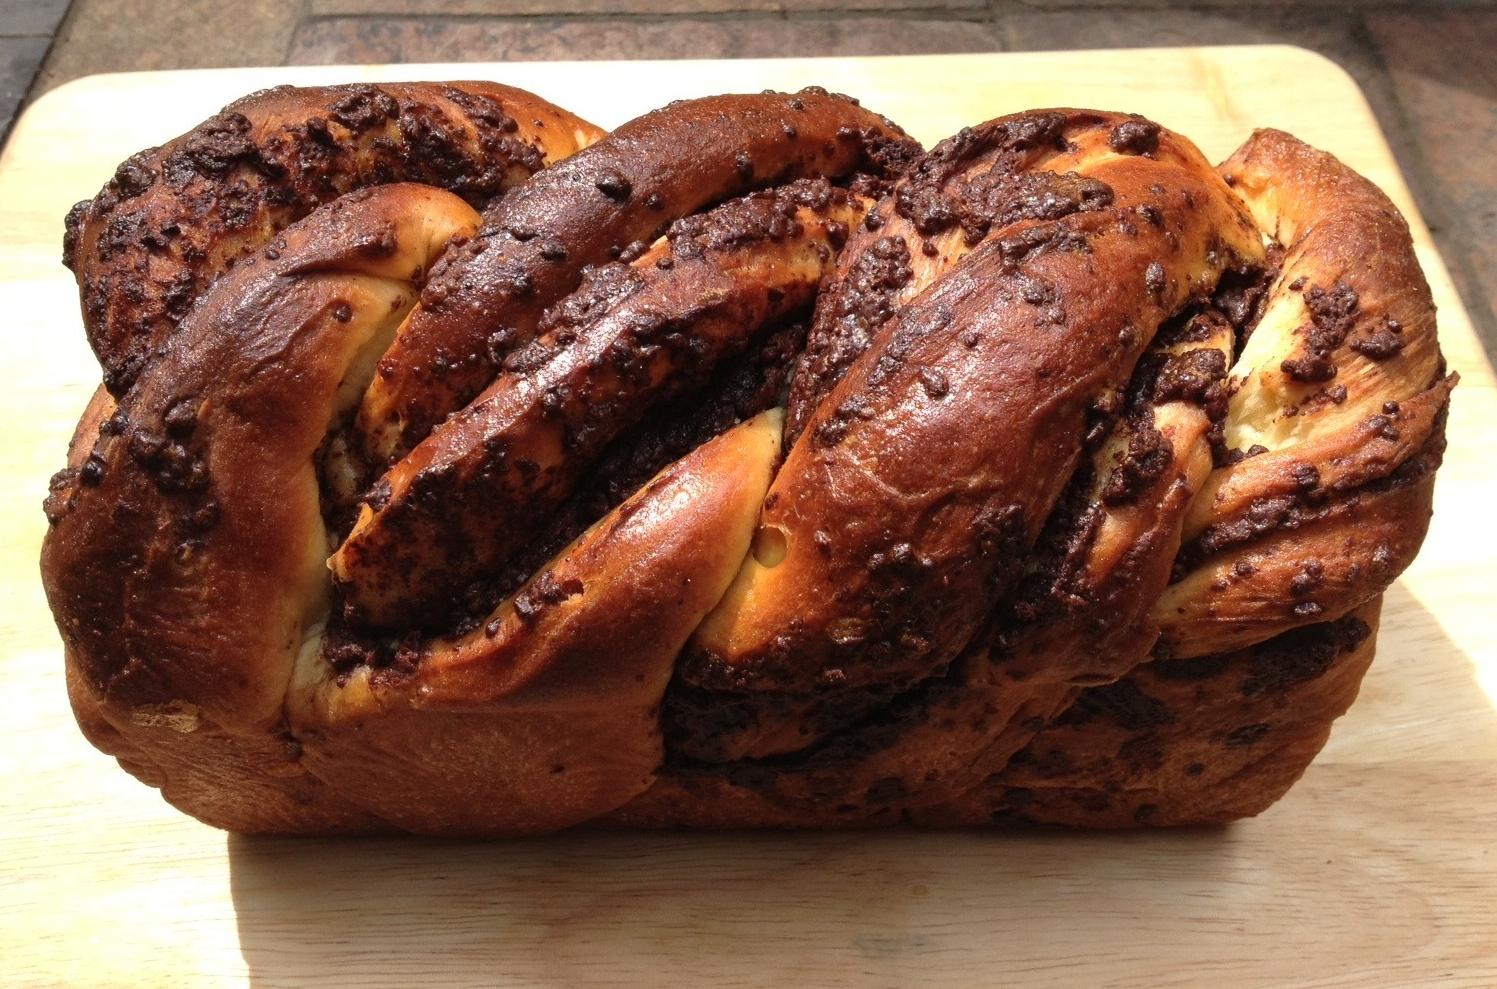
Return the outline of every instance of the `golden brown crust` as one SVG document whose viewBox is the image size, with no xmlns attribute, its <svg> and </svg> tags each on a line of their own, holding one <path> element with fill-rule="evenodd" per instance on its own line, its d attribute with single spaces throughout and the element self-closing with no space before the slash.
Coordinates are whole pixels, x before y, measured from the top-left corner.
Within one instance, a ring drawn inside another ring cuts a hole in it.
<svg viewBox="0 0 1497 989">
<path fill-rule="evenodd" d="M 224 716 L 252 718 L 279 708 L 288 669 L 277 676 L 265 665 L 269 656 L 283 655 L 312 602 L 323 600 L 325 541 L 313 461 L 351 375 L 415 300 L 414 282 L 449 239 L 472 232 L 477 215 L 453 196 L 424 186 L 402 185 L 340 199 L 282 236 L 282 244 L 235 266 L 179 329 L 170 348 L 101 429 L 64 509 L 56 513 L 42 559 L 51 594 L 68 602 L 63 638 L 81 654 L 97 687 L 127 702 L 175 699 L 206 706 Z M 222 645 L 203 656 L 203 642 L 222 638 L 235 639 L 232 650 Z M 138 583 L 152 591 L 143 601 L 128 589 Z"/>
<path fill-rule="evenodd" d="M 1383 192 L 1330 157 L 1279 131 L 1258 130 L 1221 168 L 1266 232 L 1283 245 L 1283 260 L 1263 302 L 1262 313 L 1231 370 L 1234 389 L 1225 420 L 1224 443 L 1241 456 L 1208 476 L 1187 517 L 1181 579 L 1159 599 L 1154 616 L 1165 626 L 1161 652 L 1184 657 L 1246 646 L 1291 627 L 1336 618 L 1378 594 L 1413 560 L 1428 524 L 1435 471 L 1443 454 L 1445 410 L 1456 378 L 1445 376 L 1429 289 L 1412 250 L 1407 225 Z"/>
<path fill-rule="evenodd" d="M 344 193 L 374 184 L 411 181 L 447 188 L 477 206 L 599 137 L 601 130 L 524 90 L 485 82 L 454 82 L 271 88 L 242 98 L 182 136 L 129 158 L 95 199 L 78 204 L 69 216 L 64 256 L 78 278 L 86 327 L 112 393 L 121 394 L 206 287 L 238 257 L 256 250 L 281 228 Z"/>
<path fill-rule="evenodd" d="M 663 233 L 672 222 L 731 196 L 801 177 L 844 177 L 861 171 L 892 175 L 919 149 L 896 125 L 844 96 L 813 87 L 797 93 L 734 94 L 679 101 L 628 122 L 585 151 L 545 171 L 487 211 L 481 237 L 451 254 L 425 291 L 422 304 L 391 349 L 360 411 L 359 427 L 372 458 L 382 466 L 407 452 L 448 414 L 466 405 L 494 376 L 496 361 L 530 341 L 546 309 L 576 288 L 584 268 L 631 255 Z"/>
<path fill-rule="evenodd" d="M 369 348 L 382 345 L 416 297 L 414 283 L 449 239 L 472 234 L 478 216 L 456 196 L 426 186 L 392 185 L 350 194 L 287 229 L 275 248 L 239 261 L 180 326 L 169 347 L 98 430 L 93 449 L 53 493 L 52 526 L 43 547 L 42 576 L 79 683 L 96 697 L 105 718 L 192 804 L 214 785 L 215 768 L 298 802 L 295 745 L 282 738 L 282 706 L 304 626 L 326 607 L 326 533 L 322 519 L 314 457 L 332 421 L 357 397 L 349 378 L 370 373 Z M 230 822 L 235 829 L 261 830 L 260 818 Z M 260 797 L 232 804 L 253 810 Z"/>
<path fill-rule="evenodd" d="M 723 434 L 676 463 L 589 530 L 470 634 L 431 642 L 411 675 L 382 675 L 367 668 L 342 678 L 314 653 L 306 654 L 291 701 L 292 723 L 312 773 L 333 781 L 339 791 L 405 831 L 444 834 L 540 833 L 583 822 L 621 805 L 648 788 L 664 755 L 657 710 L 676 656 L 693 628 L 721 595 L 741 559 L 779 451 L 780 415 L 772 411 Z"/>
<path fill-rule="evenodd" d="M 1080 691 L 1045 718 L 1049 725 L 1026 731 L 1019 725 L 1041 708 L 1024 708 L 1005 731 L 994 733 L 995 750 L 1003 753 L 992 771 L 974 779 L 967 790 L 935 803 L 916 799 L 893 780 L 877 780 L 851 804 L 831 799 L 791 805 L 768 797 L 781 770 L 772 765 L 668 769 L 650 790 L 601 820 L 603 825 L 635 828 L 739 828 L 746 822 L 768 828 L 845 828 L 910 823 L 926 827 L 965 827 L 1020 821 L 1102 829 L 1220 823 L 1261 813 L 1288 790 L 1323 746 L 1333 722 L 1350 706 L 1373 655 L 1381 598 L 1376 598 L 1336 622 L 1307 626 L 1240 651 L 1182 661 L 1145 664 L 1117 682 Z"/>
<path fill-rule="evenodd" d="M 363 811 L 352 806 L 300 769 L 296 742 L 288 736 L 255 728 L 247 732 L 222 729 L 203 717 L 198 707 L 169 698 L 157 703 L 136 704 L 111 701 L 90 678 L 71 646 L 64 646 L 65 676 L 69 700 L 80 730 L 93 746 L 115 757 L 126 771 L 161 791 L 168 801 L 210 824 L 241 833 L 366 833 L 383 827 Z M 117 405 L 101 385 L 81 418 L 69 448 L 69 468 L 55 479 L 48 512 L 65 512 L 77 485 L 76 473 L 94 450 L 101 424 L 114 415 Z M 44 555 L 43 578 L 49 589 L 66 586 L 66 580 L 50 576 Z"/>
<path fill-rule="evenodd" d="M 911 815 L 921 825 L 972 825 L 1007 819 L 1080 827 L 1120 828 L 1222 823 L 1260 813 L 1282 797 L 1324 745 L 1334 720 L 1348 709 L 1373 658 L 1381 600 L 1378 596 L 1337 621 L 1286 632 L 1244 650 L 1182 661 L 1146 664 L 1122 681 L 1086 692 L 1063 716 L 1039 733 L 1005 770 L 956 802 Z"/>
<path fill-rule="evenodd" d="M 869 348 L 817 405 L 772 487 L 761 524 L 761 538 L 773 534 L 778 560 L 750 559 L 738 584 L 699 632 L 681 667 L 691 684 L 738 691 L 865 687 L 876 682 L 917 682 L 943 669 L 1012 584 L 1080 457 L 1088 410 L 1123 387 L 1161 322 L 1195 295 L 1208 293 L 1226 266 L 1251 262 L 1260 250 L 1257 231 L 1199 152 L 1172 135 L 1154 158 L 1118 153 L 1107 146 L 1107 134 L 1126 118 L 1073 111 L 1029 115 L 1057 119 L 1050 140 L 1062 148 L 1043 164 L 1070 185 L 1075 174 L 1098 185 L 1097 194 L 1035 218 L 1023 205 L 1035 192 L 1018 180 L 983 203 L 1000 217 L 985 241 L 880 327 Z M 1047 305 L 1025 297 L 1040 285 Z M 1006 130 L 1007 118 L 978 129 Z M 1033 168 L 1025 159 L 1004 167 Z"/>
<path fill-rule="evenodd" d="M 1091 131 L 1092 144 L 1116 115 L 1070 110 L 1015 113 L 963 131 L 933 148 L 855 230 L 838 263 L 838 272 L 818 302 L 815 320 L 789 396 L 788 438 L 796 439 L 826 393 L 869 346 L 877 332 L 901 306 L 911 301 L 980 245 L 997 239 L 1016 222 L 1054 220 L 1111 205 L 1111 189 L 1096 179 L 1072 170 L 1083 163 L 1071 141 Z M 1186 150 L 1167 140 L 1166 153 Z M 1048 296 L 1037 284 L 1031 291 Z"/>
<path fill-rule="evenodd" d="M 1162 630 L 1156 654 L 1180 658 L 1244 647 L 1295 626 L 1331 620 L 1349 612 L 1386 588 L 1414 557 L 1429 525 L 1439 445 L 1406 463 L 1404 476 L 1395 476 L 1390 484 L 1358 489 L 1245 544 L 1219 551 L 1172 585 L 1156 600 L 1151 614 Z"/>
<path fill-rule="evenodd" d="M 744 351 L 761 329 L 808 307 L 849 226 L 865 213 L 870 202 L 818 178 L 733 200 L 673 226 L 667 240 L 628 264 L 616 262 L 589 271 L 580 288 L 541 320 L 539 338 L 510 358 L 494 383 L 382 476 L 377 505 L 365 510 L 331 562 L 351 614 L 367 624 L 394 627 L 415 611 L 443 619 L 442 609 L 479 575 L 504 567 L 523 549 L 528 533 L 551 517 L 610 443 L 655 408 L 701 383 L 718 365 Z"/>
<path fill-rule="evenodd" d="M 1329 157 L 1277 132 L 1259 132 L 1219 172 L 1184 139 L 1136 116 L 1076 110 L 1031 111 L 987 123 L 938 146 L 906 176 L 912 146 L 895 127 L 848 100 L 813 92 L 721 97 L 669 107 L 542 171 L 479 216 L 459 198 L 426 185 L 390 184 L 383 156 L 405 160 L 479 199 L 523 176 L 539 152 L 485 138 L 526 128 L 499 124 L 474 95 L 420 87 L 262 94 L 144 158 L 159 171 L 137 190 L 124 175 L 94 205 L 77 246 L 91 271 L 111 397 L 101 389 L 86 411 L 45 506 L 51 523 L 42 566 L 65 646 L 69 695 L 85 736 L 201 820 L 245 832 L 529 835 L 585 823 L 611 826 L 850 827 L 900 822 L 949 827 L 1013 819 L 1098 827 L 1216 822 L 1261 811 L 1300 776 L 1370 662 L 1380 595 L 1424 536 L 1453 377 L 1445 376 L 1408 230 L 1379 192 Z M 138 247 L 163 268 L 100 255 L 101 228 L 150 203 L 152 223 L 171 225 L 200 196 L 202 226 Z M 369 132 L 413 143 L 368 148 L 351 121 L 349 158 L 319 159 L 319 133 L 295 114 L 359 116 Z M 462 133 L 451 159 L 414 160 L 432 113 Z M 171 334 L 161 272 L 201 298 Z M 224 224 L 232 185 L 244 180 L 259 197 L 253 222 Z M 312 155 L 302 172 L 257 166 L 288 150 Z"/>
</svg>

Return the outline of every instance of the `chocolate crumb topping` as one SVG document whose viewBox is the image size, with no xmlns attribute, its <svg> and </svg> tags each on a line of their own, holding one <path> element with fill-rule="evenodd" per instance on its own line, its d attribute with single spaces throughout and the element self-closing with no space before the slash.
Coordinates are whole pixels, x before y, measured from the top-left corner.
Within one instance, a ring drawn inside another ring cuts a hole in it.
<svg viewBox="0 0 1497 989">
<path fill-rule="evenodd" d="M 1111 149 L 1121 154 L 1144 155 L 1151 155 L 1157 151 L 1161 129 L 1157 123 L 1135 116 L 1113 128 L 1109 135 L 1108 144 Z"/>
<path fill-rule="evenodd" d="M 1365 336 L 1353 339 L 1349 345 L 1351 349 L 1375 361 L 1386 360 L 1400 353 L 1404 345 L 1401 335 L 1401 328 L 1394 320 L 1387 320 L 1385 324 L 1374 329 Z"/>
<path fill-rule="evenodd" d="M 1329 292 L 1313 285 L 1304 295 L 1305 304 L 1311 318 L 1311 324 L 1304 330 L 1305 352 L 1303 356 L 1284 360 L 1281 365 L 1282 370 L 1296 381 L 1307 383 L 1325 382 L 1335 377 L 1337 369 L 1329 357 L 1346 339 L 1355 322 L 1358 309 L 1357 294 L 1344 282 L 1336 282 Z"/>
<path fill-rule="evenodd" d="M 1100 493 L 1101 500 L 1110 507 L 1133 502 L 1167 470 L 1173 458 L 1173 448 L 1162 433 L 1151 427 L 1138 430 L 1132 434 L 1122 461 L 1113 469 Z"/>
</svg>

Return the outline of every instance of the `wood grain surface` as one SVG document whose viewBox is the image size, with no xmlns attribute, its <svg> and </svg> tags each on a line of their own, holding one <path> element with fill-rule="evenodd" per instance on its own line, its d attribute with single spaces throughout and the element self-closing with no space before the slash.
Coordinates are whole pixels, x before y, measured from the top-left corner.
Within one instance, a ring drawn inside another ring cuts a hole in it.
<svg viewBox="0 0 1497 989">
<path fill-rule="evenodd" d="M 0 163 L 0 418 L 9 434 L 0 451 L 0 762 L 5 786 L 0 802 L 0 984 L 15 986 L 513 986 L 1298 985 L 1497 985 L 1497 636 L 1492 509 L 1497 490 L 1485 443 L 1497 421 L 1493 376 L 1365 102 L 1340 68 L 1302 49 L 1267 47 L 821 60 L 347 67 L 205 71 L 88 77 L 46 95 L 23 116 Z M 1038 105 L 1086 105 L 1141 112 L 1189 135 L 1218 160 L 1259 125 L 1280 126 L 1337 155 L 1384 187 L 1409 216 L 1440 308 L 1442 346 L 1463 380 L 1455 395 L 1434 523 L 1420 559 L 1388 595 L 1377 662 L 1325 752 L 1287 799 L 1259 818 L 1229 828 L 1121 835 L 1031 831 L 793 835 L 575 834 L 524 842 L 482 844 L 400 840 L 251 840 L 228 836 L 181 816 L 83 742 L 65 704 L 60 646 L 36 576 L 45 486 L 98 374 L 81 332 L 74 286 L 59 262 L 62 214 L 73 201 L 93 194 L 125 155 L 179 133 L 236 96 L 268 84 L 394 79 L 488 78 L 528 87 L 609 127 L 674 97 L 815 83 L 853 93 L 929 142 L 1000 113 Z"/>
</svg>

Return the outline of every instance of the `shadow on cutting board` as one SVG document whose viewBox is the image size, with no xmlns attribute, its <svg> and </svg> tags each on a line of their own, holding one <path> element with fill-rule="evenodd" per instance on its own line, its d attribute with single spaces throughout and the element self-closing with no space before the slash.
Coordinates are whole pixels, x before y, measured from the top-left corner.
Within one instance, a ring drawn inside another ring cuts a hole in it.
<svg viewBox="0 0 1497 989">
<path fill-rule="evenodd" d="M 322 978 L 348 985 L 477 984 L 822 985 L 860 974 L 880 985 L 910 984 L 951 941 L 998 958 L 998 939 L 1024 941 L 1037 904 L 1073 903 L 1099 881 L 1115 889 L 1136 885 L 1140 906 L 1186 876 L 1190 884 L 1232 882 L 1236 842 L 1230 830 L 1214 829 L 1162 836 L 888 832 L 833 834 L 571 834 L 538 840 L 485 844 L 383 839 L 343 842 L 230 838 L 232 885 L 242 949 L 255 986 L 308 985 Z"/>
<path fill-rule="evenodd" d="M 1373 710 L 1347 716 L 1342 737 L 1284 801 L 1256 820 L 1226 828 L 1107 834 L 1030 829 L 934 833 L 903 830 L 830 834 L 575 833 L 534 840 L 487 843 L 400 839 L 227 839 L 240 944 L 254 986 L 576 985 L 850 985 L 965 984 L 1049 976 L 1070 983 L 1167 962 L 1178 971 L 1228 971 L 1248 957 L 1256 974 L 1295 979 L 1357 959 L 1360 967 L 1414 957 L 1466 904 L 1426 896 L 1421 887 L 1452 826 L 1481 829 L 1468 787 L 1497 784 L 1470 778 L 1470 764 L 1391 763 L 1381 756 L 1395 733 L 1414 743 L 1420 718 L 1433 725 L 1453 711 L 1422 709 L 1421 700 L 1469 689 L 1472 708 L 1454 713 L 1479 731 L 1472 752 L 1497 741 L 1497 717 L 1472 679 L 1471 663 L 1411 594 L 1390 590 L 1385 620 L 1419 631 L 1398 637 L 1407 655 L 1380 657 L 1362 700 Z M 1356 924 L 1329 927 L 1310 918 L 1347 915 L 1351 890 Z M 1484 862 L 1475 871 L 1497 873 L 1497 862 Z"/>
</svg>

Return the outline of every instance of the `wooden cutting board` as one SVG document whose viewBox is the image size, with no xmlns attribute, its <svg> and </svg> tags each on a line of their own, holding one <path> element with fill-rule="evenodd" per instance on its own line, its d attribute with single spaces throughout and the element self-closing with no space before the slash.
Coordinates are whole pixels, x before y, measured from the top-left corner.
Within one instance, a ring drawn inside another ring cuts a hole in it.
<svg viewBox="0 0 1497 989">
<path fill-rule="evenodd" d="M 1484 443 L 1497 416 L 1494 378 L 1364 99 L 1339 67 L 1303 49 L 1267 47 L 821 60 L 282 68 L 95 76 L 48 93 L 19 122 L 0 165 L 0 418 L 10 437 L 0 448 L 0 684 L 4 794 L 0 801 L 0 982 L 8 985 L 163 986 L 649 985 L 938 986 L 1034 984 L 1119 986 L 1497 984 L 1497 625 L 1493 625 L 1494 471 Z M 1419 560 L 1388 593 L 1379 654 L 1357 704 L 1297 789 L 1262 817 L 1229 828 L 1158 833 L 866 833 L 811 835 L 580 834 L 488 845 L 410 840 L 253 840 L 227 836 L 181 816 L 82 741 L 65 706 L 60 647 L 36 577 L 43 492 L 98 372 L 82 338 L 74 286 L 58 261 L 62 216 L 71 202 L 94 193 L 124 156 L 181 132 L 232 98 L 265 85 L 403 78 L 489 78 L 528 87 L 607 126 L 678 96 L 819 84 L 853 93 L 928 142 L 1003 112 L 1039 105 L 1095 106 L 1139 111 L 1191 136 L 1217 160 L 1260 125 L 1283 127 L 1334 153 L 1384 187 L 1409 217 L 1439 306 L 1444 353 L 1464 378 L 1455 396 L 1434 524 Z"/>
</svg>

